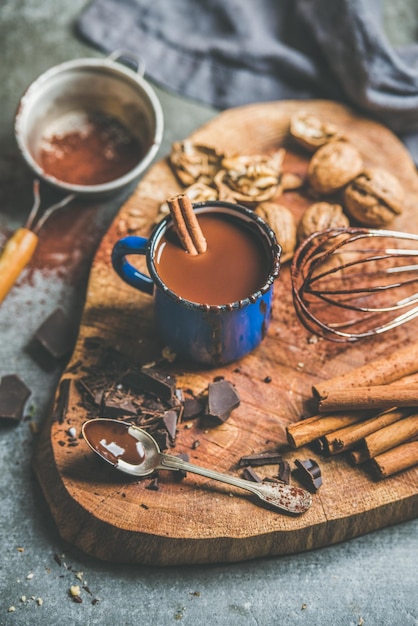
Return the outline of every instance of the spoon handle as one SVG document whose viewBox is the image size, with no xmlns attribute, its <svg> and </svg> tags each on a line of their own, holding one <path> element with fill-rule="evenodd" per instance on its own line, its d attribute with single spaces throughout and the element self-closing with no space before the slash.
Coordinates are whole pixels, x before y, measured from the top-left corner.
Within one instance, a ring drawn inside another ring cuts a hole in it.
<svg viewBox="0 0 418 626">
<path fill-rule="evenodd" d="M 202 467 L 185 461 L 178 457 L 161 453 L 159 457 L 160 466 L 156 469 L 181 470 L 196 474 L 215 480 L 229 484 L 236 487 L 244 489 L 253 493 L 270 506 L 290 513 L 297 514 L 303 513 L 310 507 L 312 500 L 310 493 L 300 488 L 280 483 L 256 483 L 207 468 Z"/>
</svg>

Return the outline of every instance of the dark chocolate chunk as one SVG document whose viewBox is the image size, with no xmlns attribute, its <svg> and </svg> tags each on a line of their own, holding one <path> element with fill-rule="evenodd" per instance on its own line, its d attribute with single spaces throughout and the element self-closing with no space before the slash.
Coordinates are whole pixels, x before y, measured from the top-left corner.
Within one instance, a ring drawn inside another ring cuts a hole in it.
<svg viewBox="0 0 418 626">
<path fill-rule="evenodd" d="M 263 481 L 262 480 L 261 478 L 255 471 L 251 466 L 249 466 L 245 468 L 243 472 L 243 476 L 246 480 L 250 480 L 250 481 L 259 483 Z"/>
<path fill-rule="evenodd" d="M 145 367 L 141 368 L 132 368 L 126 372 L 123 378 L 123 383 L 128 386 L 133 390 L 140 393 L 150 393 L 154 394 L 162 400 L 170 401 L 176 398 L 176 382 L 175 377 L 150 367 Z"/>
<path fill-rule="evenodd" d="M 240 399 L 232 383 L 226 380 L 219 380 L 208 385 L 208 396 L 207 415 L 224 423 L 229 417 L 233 409 L 239 406 L 240 402 Z"/>
<path fill-rule="evenodd" d="M 204 413 L 205 406 L 206 402 L 200 398 L 185 398 L 183 405 L 183 409 L 182 420 L 184 421 L 194 419 L 198 417 Z"/>
<path fill-rule="evenodd" d="M 69 395 L 70 393 L 71 381 L 70 377 L 62 380 L 59 386 L 58 398 L 55 407 L 53 414 L 53 419 L 59 422 L 59 423 L 63 423 L 68 409 Z"/>
<path fill-rule="evenodd" d="M 279 480 L 285 483 L 286 484 L 290 484 L 290 478 L 291 474 L 290 465 L 288 461 L 282 460 L 279 463 L 279 467 L 278 476 Z"/>
<path fill-rule="evenodd" d="M 176 437 L 176 433 L 178 417 L 177 412 L 172 409 L 165 412 L 162 419 L 164 425 L 170 438 L 171 442 L 174 442 Z"/>
<path fill-rule="evenodd" d="M 263 380 L 263 382 L 267 383 L 271 383 L 272 381 L 272 377 L 270 376 L 266 376 Z"/>
<path fill-rule="evenodd" d="M 322 484 L 321 470 L 318 464 L 312 459 L 302 460 L 296 459 L 295 464 L 297 468 L 297 471 L 295 471 L 297 478 L 307 489 L 313 492 L 316 492 Z"/>
<path fill-rule="evenodd" d="M 134 416 L 137 415 L 137 408 L 129 397 L 125 397 L 123 393 L 119 390 L 116 390 L 102 396 L 100 411 L 102 417 L 110 418 L 114 418 L 126 415 Z"/>
<path fill-rule="evenodd" d="M 146 487 L 146 489 L 154 491 L 159 491 L 160 487 L 159 486 L 158 478 L 156 477 L 150 481 Z"/>
<path fill-rule="evenodd" d="M 3 376 L 0 383 L 0 419 L 9 420 L 13 422 L 18 422 L 22 419 L 24 407 L 27 400 L 31 393 L 30 389 L 25 384 L 16 374 Z"/>
<path fill-rule="evenodd" d="M 187 476 L 187 472 L 184 470 L 178 470 L 176 473 L 177 477 L 181 480 L 185 478 Z M 186 453 L 181 453 L 176 455 L 177 457 L 182 459 L 184 461 L 189 462 L 189 455 Z"/>
<path fill-rule="evenodd" d="M 239 461 L 239 467 L 254 466 L 260 466 L 279 463 L 282 459 L 282 455 L 275 451 L 266 451 L 257 454 L 247 455 L 242 457 Z"/>
<path fill-rule="evenodd" d="M 67 316 L 61 308 L 57 308 L 42 324 L 35 333 L 35 338 L 53 358 L 58 359 L 69 354 L 73 349 L 75 337 L 74 328 Z"/>
<path fill-rule="evenodd" d="M 152 435 L 156 441 L 159 448 L 163 451 L 169 448 L 170 446 L 170 441 L 169 436 L 166 430 L 157 430 L 152 433 Z"/>
</svg>

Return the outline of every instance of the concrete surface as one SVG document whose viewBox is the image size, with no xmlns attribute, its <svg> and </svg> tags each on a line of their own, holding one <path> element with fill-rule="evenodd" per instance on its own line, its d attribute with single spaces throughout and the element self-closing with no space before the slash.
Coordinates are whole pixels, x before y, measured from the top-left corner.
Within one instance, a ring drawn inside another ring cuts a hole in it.
<svg viewBox="0 0 418 626">
<path fill-rule="evenodd" d="M 70 274 L 43 266 L 40 256 L 33 269 L 28 269 L 0 309 L 0 376 L 17 372 L 33 391 L 26 410 L 33 416 L 16 427 L 1 427 L 0 435 L 0 626 L 66 625 L 183 625 L 334 626 L 410 626 L 418 624 L 417 551 L 418 520 L 398 525 L 337 546 L 282 558 L 266 559 L 238 564 L 158 569 L 107 564 L 92 559 L 65 544 L 60 538 L 31 469 L 31 458 L 36 435 L 30 425 L 41 426 L 62 370 L 62 364 L 48 369 L 41 367 L 28 348 L 32 335 L 46 316 L 60 303 L 78 324 L 89 267 L 95 248 L 122 200 L 122 196 L 102 205 L 90 215 L 94 227 L 89 250 L 78 249 L 75 242 Z M 84 0 L 1 0 L 0 12 L 0 246 L 14 229 L 24 223 L 31 204 L 31 177 L 18 156 L 13 135 L 13 118 L 18 99 L 28 84 L 48 67 L 70 58 L 100 55 L 75 38 L 72 28 L 73 20 L 85 4 Z M 166 122 L 165 138 L 159 154 L 166 154 L 173 140 L 182 138 L 215 114 L 213 110 L 157 90 L 163 105 Z M 416 0 L 385 4 L 388 34 L 397 43 L 418 39 L 418 14 Z M 73 584 L 81 586 L 82 603 L 75 603 L 68 593 Z"/>
</svg>

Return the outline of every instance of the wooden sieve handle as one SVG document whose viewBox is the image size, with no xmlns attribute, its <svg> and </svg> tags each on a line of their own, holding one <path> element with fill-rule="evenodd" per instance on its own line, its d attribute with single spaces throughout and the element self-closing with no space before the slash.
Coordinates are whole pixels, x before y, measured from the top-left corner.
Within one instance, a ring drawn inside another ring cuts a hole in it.
<svg viewBox="0 0 418 626">
<path fill-rule="evenodd" d="M 32 257 L 38 242 L 38 236 L 31 230 L 22 227 L 16 230 L 11 238 L 7 242 L 0 257 L 0 303 L 3 301 L 21 273 Z"/>
</svg>

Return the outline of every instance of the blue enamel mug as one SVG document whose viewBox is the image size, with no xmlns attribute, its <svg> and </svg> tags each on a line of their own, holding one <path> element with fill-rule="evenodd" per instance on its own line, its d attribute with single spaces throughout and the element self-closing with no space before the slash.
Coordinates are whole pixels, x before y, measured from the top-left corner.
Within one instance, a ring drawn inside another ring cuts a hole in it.
<svg viewBox="0 0 418 626">
<path fill-rule="evenodd" d="M 216 305 L 190 301 L 180 296 L 167 286 L 158 274 L 155 257 L 161 239 L 173 224 L 170 214 L 156 226 L 148 239 L 136 236 L 126 236 L 115 243 L 112 253 L 112 265 L 117 274 L 127 283 L 138 290 L 154 296 L 155 317 L 158 333 L 163 345 L 169 347 L 178 357 L 209 366 L 219 366 L 239 359 L 257 347 L 265 335 L 270 322 L 272 309 L 273 284 L 279 274 L 281 249 L 273 231 L 263 219 L 246 207 L 221 201 L 211 201 L 192 204 L 197 217 L 209 214 L 236 222 L 238 226 L 249 230 L 252 236 L 258 238 L 266 257 L 268 271 L 265 281 L 257 291 L 238 301 Z M 136 269 L 125 257 L 132 254 L 145 255 L 149 276 Z"/>
</svg>

